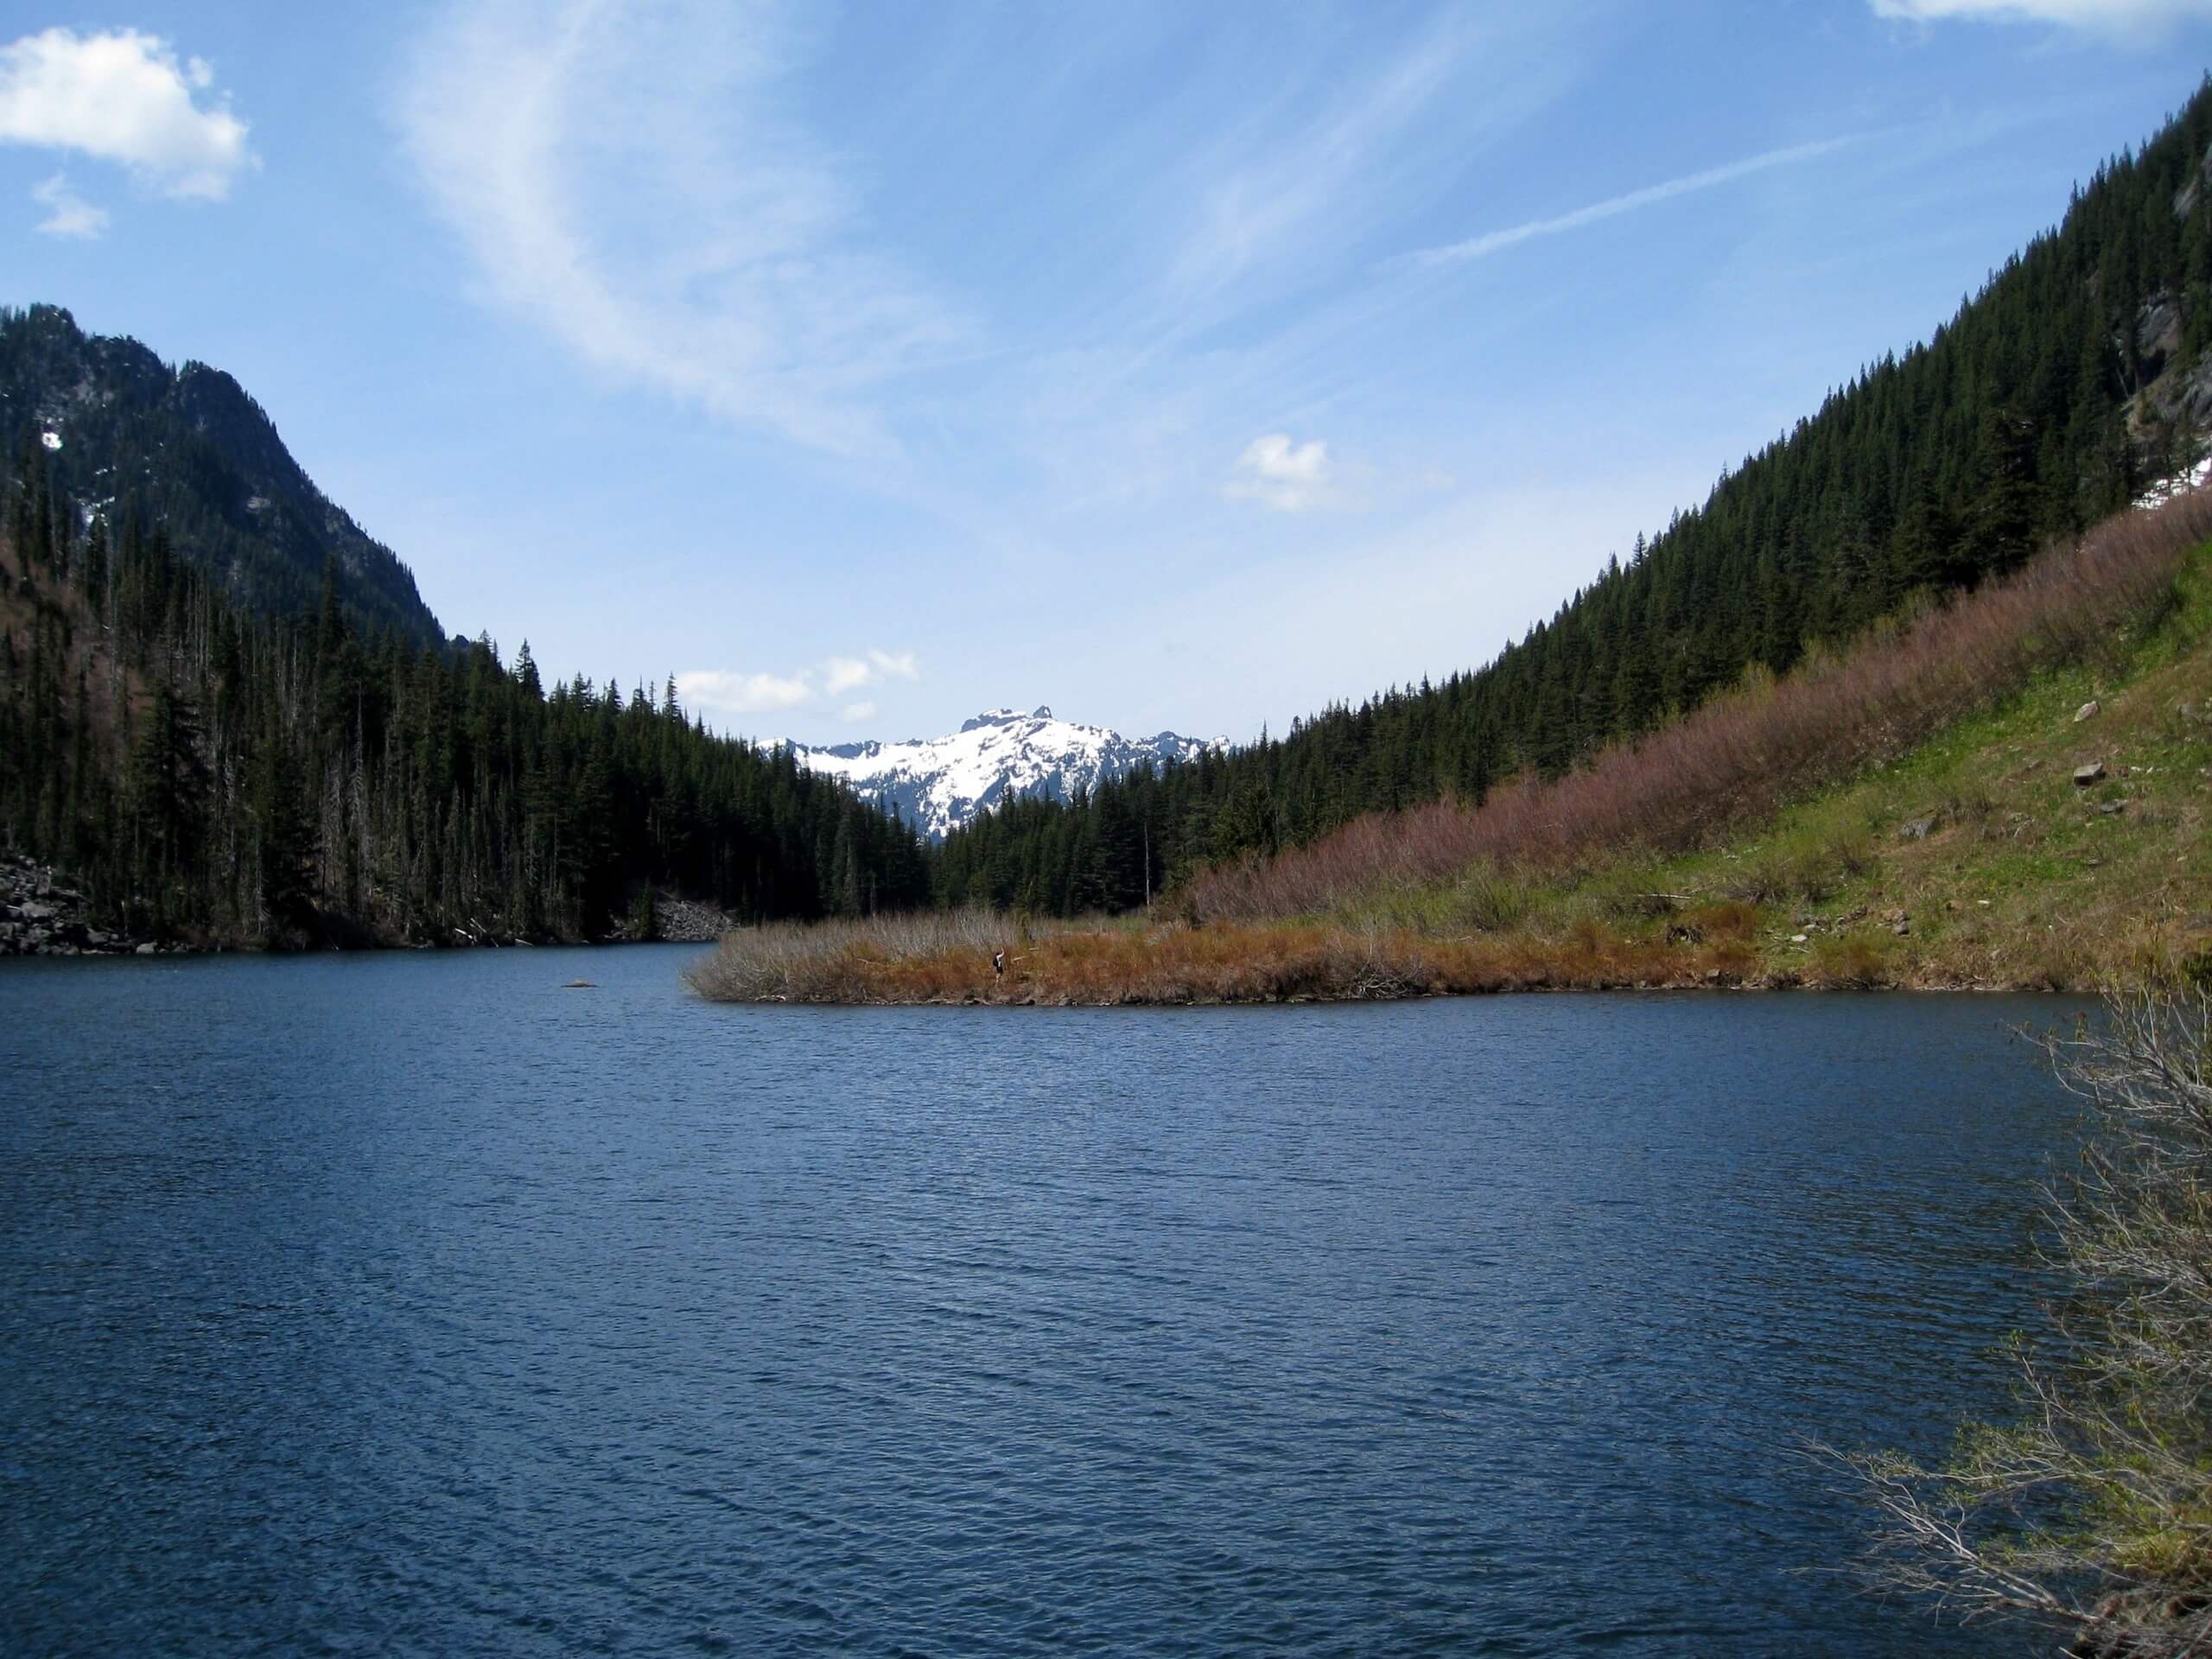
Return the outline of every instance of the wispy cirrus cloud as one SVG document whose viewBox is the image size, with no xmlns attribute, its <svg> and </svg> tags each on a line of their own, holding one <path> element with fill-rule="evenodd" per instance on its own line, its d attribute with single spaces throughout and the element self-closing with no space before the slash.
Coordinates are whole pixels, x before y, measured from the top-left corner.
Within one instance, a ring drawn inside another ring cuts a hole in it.
<svg viewBox="0 0 2212 1659">
<path fill-rule="evenodd" d="M 798 24 L 776 0 L 464 0 L 448 8 L 420 44 L 396 104 L 397 124 L 427 194 L 473 259 L 490 302 L 548 334 L 576 358 L 618 378 L 694 402 L 729 422 L 841 454 L 881 454 L 896 447 L 874 402 L 882 385 L 945 348 L 961 330 L 951 312 L 894 263 L 866 245 L 862 201 L 829 151 L 785 112 L 784 85 L 803 54 Z"/>
<path fill-rule="evenodd" d="M 200 58 L 181 59 L 165 39 L 129 29 L 84 34 L 54 27 L 0 47 L 0 143 L 72 152 L 125 167 L 144 185 L 177 199 L 221 200 L 238 174 L 255 164 L 246 123 L 232 112 L 227 96 L 215 88 L 213 67 Z M 56 207 L 63 223 L 83 225 L 96 212 L 80 202 L 74 216 Z"/>
<path fill-rule="evenodd" d="M 2166 37 L 2176 26 L 2187 22 L 2212 20 L 2212 0 L 1869 0 L 1878 16 L 1924 23 L 1951 21 L 2050 24 L 2088 31 L 2147 45 Z"/>
<path fill-rule="evenodd" d="M 1404 255 L 1389 263 L 1396 267 L 1433 268 L 1476 262 L 1531 240 L 1567 233 L 1627 213 L 1763 173 L 1815 160 L 1859 142 L 1864 135 L 1853 134 L 1776 149 L 1631 191 L 1564 213 L 1486 232 L 1457 242 Z"/>
<path fill-rule="evenodd" d="M 1293 131 L 1270 135 L 1269 143 L 1216 164 L 1220 170 L 1198 191 L 1196 219 L 1169 267 L 1169 290 L 1179 308 L 1224 287 L 1256 264 L 1300 252 L 1317 233 L 1345 234 L 1347 197 L 1357 181 L 1376 185 L 1377 157 L 1389 153 L 1450 86 L 1480 35 L 1453 14 L 1445 14 L 1440 22 L 1374 69 Z"/>
<path fill-rule="evenodd" d="M 734 716 L 780 713 L 848 697 L 854 691 L 893 681 L 918 682 L 921 673 L 915 653 L 871 650 L 861 654 L 834 656 L 791 674 L 695 669 L 675 676 L 678 696 L 683 704 Z M 873 718 L 878 710 L 874 701 L 847 702 L 839 717 L 849 723 Z"/>
</svg>

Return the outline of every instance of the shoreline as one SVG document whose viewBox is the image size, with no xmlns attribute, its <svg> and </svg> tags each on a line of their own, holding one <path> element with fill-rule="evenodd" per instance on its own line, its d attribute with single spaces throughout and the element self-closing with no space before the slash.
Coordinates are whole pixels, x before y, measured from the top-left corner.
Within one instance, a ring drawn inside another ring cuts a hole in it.
<svg viewBox="0 0 2212 1659">
<path fill-rule="evenodd" d="M 2017 941 L 2013 946 L 1914 942 L 1891 931 L 1797 929 L 1786 938 L 1761 939 L 1746 931 L 1692 943 L 1660 941 L 1584 928 L 1560 938 L 1511 934 L 1444 940 L 1309 925 L 1303 926 L 1066 930 L 1023 939 L 1009 926 L 1003 944 L 899 952 L 861 938 L 810 950 L 802 936 L 779 957 L 776 934 L 743 933 L 685 969 L 686 983 L 704 1000 L 758 1005 L 1047 1007 L 1259 1006 L 1419 1000 L 1436 997 L 1554 993 L 1924 992 L 1978 995 L 2080 994 L 2145 979 L 2157 964 L 2195 960 L 2192 937 L 2138 934 L 2120 948 L 2075 958 L 2062 968 Z M 997 951 L 1008 959 L 1003 980 L 991 966 Z"/>
<path fill-rule="evenodd" d="M 219 930 L 182 933 L 134 932 L 100 919 L 82 886 L 60 868 L 0 851 L 0 959 L 241 955 L 318 956 L 370 951 L 430 951 L 451 950 L 580 948 L 655 943 L 714 945 L 734 929 L 727 912 L 699 901 L 674 898 L 656 899 L 654 936 L 645 938 L 626 930 L 601 938 L 526 938 L 474 922 L 452 925 L 435 938 L 409 939 L 339 912 L 318 912 L 312 929 L 302 928 L 280 939 Z"/>
</svg>

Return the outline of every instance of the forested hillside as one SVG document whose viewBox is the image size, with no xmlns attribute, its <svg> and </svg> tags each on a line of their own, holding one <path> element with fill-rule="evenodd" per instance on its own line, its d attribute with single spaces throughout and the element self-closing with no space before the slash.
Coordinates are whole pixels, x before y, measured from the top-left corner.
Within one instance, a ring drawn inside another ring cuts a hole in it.
<svg viewBox="0 0 2212 1659">
<path fill-rule="evenodd" d="M 2035 238 L 1925 344 L 1871 365 L 1809 417 L 1721 479 L 1703 507 L 1675 516 L 1485 667 L 1300 721 L 1285 739 L 1128 778 L 1072 804 L 1016 803 L 949 838 L 938 864 L 938 898 L 1061 913 L 1126 907 L 1198 867 L 1300 845 L 1362 815 L 1451 796 L 1474 801 L 1510 775 L 1561 776 L 1610 744 L 1638 737 L 1758 669 L 1785 672 L 1813 649 L 1840 646 L 1923 594 L 1941 596 L 2017 568 L 2044 537 L 2082 531 L 2202 450 L 2212 410 L 2212 86 L 2138 153 L 2121 154 L 2076 194 L 2059 230 Z"/>
<path fill-rule="evenodd" d="M 16 477 L 45 476 L 54 495 L 76 503 L 80 515 L 104 512 L 118 526 L 126 501 L 165 532 L 173 556 L 210 575 L 226 597 L 265 615 L 304 612 L 315 606 L 325 569 L 334 561 L 340 600 L 356 620 L 427 645 L 444 638 L 406 566 L 321 493 L 288 451 L 267 416 L 228 373 L 194 362 L 174 372 L 136 340 L 85 335 L 66 309 L 38 304 L 22 311 L 0 307 L 0 425 Z M 34 503 L 18 496 L 8 524 L 18 550 L 29 549 L 43 519 Z M 31 449 L 45 450 L 46 473 L 35 474 L 29 466 Z"/>
<path fill-rule="evenodd" d="M 782 756 L 709 734 L 664 695 L 577 681 L 543 687 L 525 645 L 508 664 L 486 639 L 460 649 L 360 624 L 332 555 L 317 599 L 301 613 L 269 613 L 236 603 L 230 582 L 178 556 L 165 522 L 126 499 L 112 536 L 105 512 L 86 514 L 34 443 L 3 478 L 13 529 L 0 550 L 0 827 L 16 849 L 67 867 L 86 883 L 100 913 L 137 933 L 202 940 L 306 944 L 590 938 L 648 931 L 656 890 L 710 901 L 743 918 L 854 914 L 922 901 L 928 887 L 924 850 L 912 832 Z"/>
</svg>

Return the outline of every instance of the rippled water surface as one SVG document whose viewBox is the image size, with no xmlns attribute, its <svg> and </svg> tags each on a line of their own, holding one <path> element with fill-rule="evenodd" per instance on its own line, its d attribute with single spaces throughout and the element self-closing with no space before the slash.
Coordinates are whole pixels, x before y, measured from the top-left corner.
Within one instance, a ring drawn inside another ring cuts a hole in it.
<svg viewBox="0 0 2212 1659">
<path fill-rule="evenodd" d="M 2061 1004 L 1923 998 L 1517 998 L 1366 1007 L 1147 1012 L 734 1009 L 690 1000 L 675 948 L 315 960 L 8 963 L 0 972 L 0 1649 L 10 1652 L 1382 1653 L 1917 1656 L 2012 1651 L 1997 1632 L 1960 1636 L 1815 1571 L 1848 1554 L 1861 1518 L 1795 1450 L 1802 1437 L 1940 1449 L 1956 1413 L 1999 1402 L 1996 1340 L 2033 1313 L 2023 1243 L 2034 1186 L 2068 1120 L 2006 1023 L 2059 1018 Z"/>
</svg>

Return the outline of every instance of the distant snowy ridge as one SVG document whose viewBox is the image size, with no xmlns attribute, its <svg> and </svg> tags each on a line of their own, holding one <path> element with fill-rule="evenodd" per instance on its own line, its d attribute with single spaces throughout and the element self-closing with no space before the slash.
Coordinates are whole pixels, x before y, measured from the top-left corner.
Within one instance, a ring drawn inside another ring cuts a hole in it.
<svg viewBox="0 0 2212 1659">
<path fill-rule="evenodd" d="M 890 743 L 869 741 L 818 747 L 788 741 L 785 745 L 804 767 L 847 780 L 861 797 L 887 810 L 895 807 L 905 819 L 935 841 L 1006 800 L 1030 797 L 1064 800 L 1125 774 L 1141 764 L 1195 760 L 1209 751 L 1226 748 L 1226 739 L 1198 740 L 1165 732 L 1146 738 L 1128 738 L 1109 729 L 1057 719 L 1047 705 L 1030 711 L 998 708 L 965 721 L 957 734 Z"/>
</svg>

